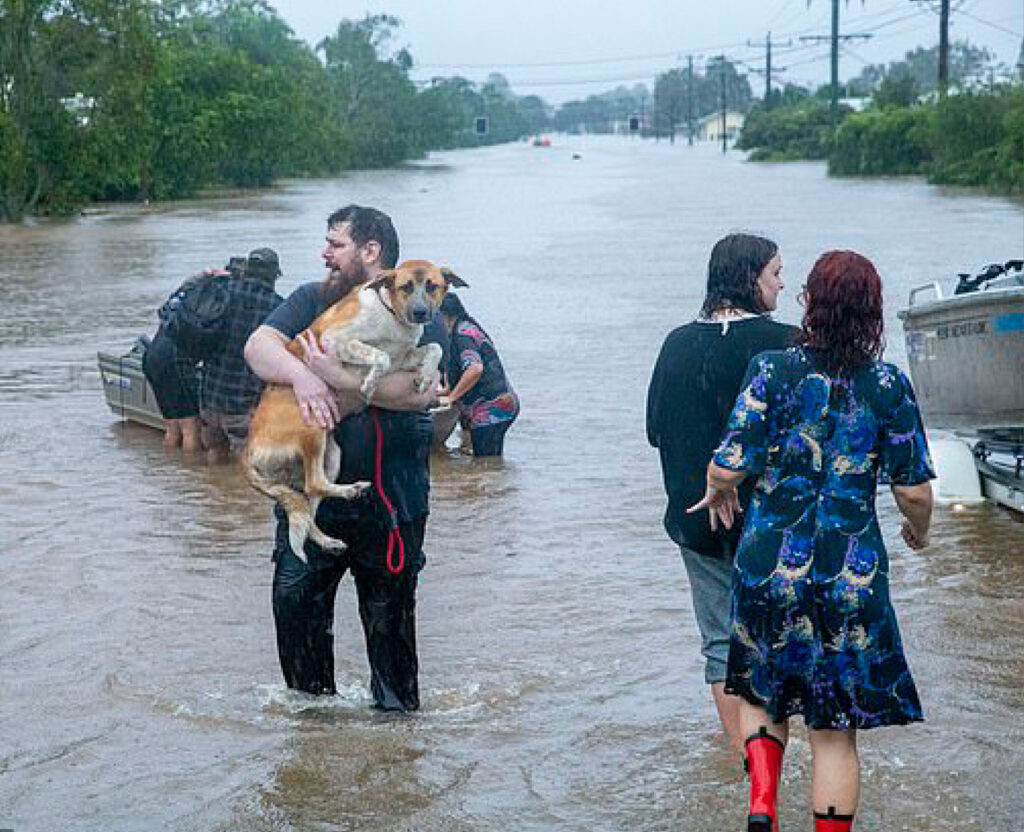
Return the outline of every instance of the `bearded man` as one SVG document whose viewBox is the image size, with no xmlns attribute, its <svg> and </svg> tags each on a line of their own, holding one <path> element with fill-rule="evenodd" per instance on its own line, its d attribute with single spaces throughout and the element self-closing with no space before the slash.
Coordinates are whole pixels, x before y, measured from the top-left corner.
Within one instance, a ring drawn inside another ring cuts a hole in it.
<svg viewBox="0 0 1024 832">
<path fill-rule="evenodd" d="M 343 455 L 338 482 L 373 481 L 371 492 L 356 500 L 324 499 L 319 506 L 315 522 L 327 534 L 347 541 L 348 549 L 340 555 L 325 551 L 309 540 L 305 545 L 306 564 L 290 548 L 286 515 L 278 507 L 274 553 L 273 606 L 280 663 L 288 687 L 314 694 L 336 694 L 333 646 L 334 603 L 339 583 L 347 570 L 353 572 L 370 668 L 370 689 L 375 708 L 411 712 L 419 707 L 418 670 L 415 631 L 415 595 L 419 573 L 425 562 L 422 547 L 428 511 L 431 418 L 427 410 L 437 396 L 434 390 L 416 392 L 413 372 L 392 372 L 383 378 L 367 407 L 361 407 L 360 378 L 329 359 L 318 342 L 300 340 L 305 356 L 297 359 L 286 346 L 330 305 L 397 264 L 400 244 L 390 217 L 375 209 L 351 204 L 329 215 L 323 258 L 330 270 L 325 281 L 302 284 L 255 331 L 245 347 L 245 357 L 255 374 L 268 383 L 291 385 L 305 420 L 332 431 Z M 387 569 L 389 545 L 395 545 L 395 520 L 404 556 L 398 575 Z M 375 451 L 379 430 L 381 479 L 375 478 Z"/>
</svg>

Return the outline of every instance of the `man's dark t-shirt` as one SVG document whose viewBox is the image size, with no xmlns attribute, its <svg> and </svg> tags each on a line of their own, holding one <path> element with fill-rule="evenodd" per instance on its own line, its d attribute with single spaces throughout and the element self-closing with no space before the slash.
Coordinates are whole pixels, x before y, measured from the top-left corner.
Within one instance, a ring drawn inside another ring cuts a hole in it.
<svg viewBox="0 0 1024 832">
<path fill-rule="evenodd" d="M 418 520 L 428 514 L 429 478 L 429 455 L 433 421 L 427 412 L 401 412 L 374 408 L 378 416 L 383 436 L 382 484 L 402 523 Z M 365 409 L 338 423 L 333 432 L 342 452 L 342 465 L 338 482 L 349 482 L 360 480 L 374 481 L 375 432 L 369 409 Z M 274 328 L 290 339 L 309 326 L 328 306 L 320 283 L 308 283 L 299 287 L 265 319 L 264 324 Z M 379 510 L 369 508 L 366 497 L 357 500 L 325 499 L 319 506 L 316 522 L 327 535 L 340 534 L 339 524 L 362 520 Z M 279 518 L 284 515 L 277 509 Z"/>
<path fill-rule="evenodd" d="M 707 510 L 689 516 L 685 510 L 705 495 L 706 470 L 730 415 L 751 357 L 763 351 L 786 348 L 799 330 L 760 316 L 726 322 L 696 321 L 677 328 L 666 338 L 653 373 L 647 401 L 647 433 L 650 444 L 659 449 L 665 486 L 669 501 L 664 520 L 667 533 L 678 544 L 705 555 L 729 557 L 734 553 L 743 522 L 736 523 L 730 532 L 711 533 Z M 741 504 L 746 508 L 754 483 L 748 479 L 740 487 Z"/>
</svg>

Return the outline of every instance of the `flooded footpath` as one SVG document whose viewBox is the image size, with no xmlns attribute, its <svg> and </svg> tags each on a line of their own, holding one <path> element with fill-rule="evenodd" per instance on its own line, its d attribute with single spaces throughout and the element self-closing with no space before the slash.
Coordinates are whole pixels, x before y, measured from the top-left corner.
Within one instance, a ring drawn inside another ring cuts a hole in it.
<svg viewBox="0 0 1024 832">
<path fill-rule="evenodd" d="M 74 221 L 0 228 L 0 501 L 0 827 L 23 832 L 414 830 L 421 832 L 682 830 L 708 832 L 743 828 L 747 787 L 736 758 L 723 749 L 707 691 L 683 565 L 660 525 L 664 501 L 656 453 L 645 444 L 644 403 L 651 368 L 666 332 L 697 314 L 709 250 L 717 238 L 734 229 L 764 233 L 780 242 L 786 284 L 778 318 L 797 321 L 796 293 L 816 256 L 826 248 L 853 248 L 874 259 L 885 282 L 889 358 L 906 367 L 898 311 L 913 286 L 1022 255 L 1024 207 L 1008 200 L 941 190 L 915 180 L 829 180 L 821 164 L 754 165 L 711 148 L 606 138 L 557 138 L 549 148 L 518 145 L 439 154 L 399 169 L 299 182 L 233 199 L 93 209 Z M 472 285 L 461 296 L 493 337 L 524 406 L 501 461 L 475 461 L 454 451 L 434 456 L 431 516 L 418 607 L 423 711 L 412 717 L 381 716 L 370 709 L 366 663 L 351 581 L 343 582 L 336 619 L 338 696 L 318 700 L 289 693 L 280 681 L 270 604 L 270 505 L 231 468 L 211 469 L 162 448 L 159 432 L 117 422 L 103 402 L 95 351 L 119 352 L 155 327 L 155 309 L 186 275 L 265 244 L 282 255 L 282 292 L 323 275 L 320 253 L 327 213 L 349 201 L 377 206 L 394 216 L 405 256 L 451 266 Z M 1024 798 L 1024 522 L 993 505 L 939 507 L 930 550 L 911 554 L 899 540 L 892 499 L 879 502 L 892 559 L 894 600 L 928 721 L 914 727 L 862 732 L 863 794 L 858 830 L 1004 832 L 1019 828 Z M 806 734 L 797 729 L 783 774 L 782 827 L 809 831 Z"/>
</svg>

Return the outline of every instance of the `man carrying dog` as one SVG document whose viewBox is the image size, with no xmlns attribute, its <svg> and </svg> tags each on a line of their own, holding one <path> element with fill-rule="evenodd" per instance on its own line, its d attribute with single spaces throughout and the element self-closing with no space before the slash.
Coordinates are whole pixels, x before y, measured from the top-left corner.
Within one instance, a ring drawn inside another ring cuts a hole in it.
<svg viewBox="0 0 1024 832">
<path fill-rule="evenodd" d="M 359 376 L 338 366 L 315 341 L 303 342 L 304 358 L 295 358 L 286 346 L 330 305 L 398 263 L 399 241 L 389 216 L 374 209 L 350 204 L 329 216 L 323 258 L 330 270 L 326 281 L 301 285 L 252 333 L 244 354 L 254 372 L 266 382 L 292 386 L 304 419 L 332 431 L 343 452 L 339 482 L 373 481 L 369 495 L 352 501 L 325 499 L 315 519 L 326 534 L 346 540 L 349 548 L 341 555 L 324 551 L 313 542 L 306 542 L 307 566 L 290 549 L 286 517 L 279 508 L 274 554 L 273 605 L 280 663 L 288 687 L 314 694 L 335 694 L 333 646 L 334 601 L 341 578 L 350 568 L 355 580 L 371 675 L 371 693 L 377 709 L 407 711 L 419 708 L 418 669 L 415 634 L 415 591 L 424 560 L 422 546 L 428 509 L 431 420 L 426 410 L 437 396 L 433 389 L 416 393 L 413 372 L 393 372 L 383 378 L 368 408 L 360 409 Z M 339 422 L 341 414 L 358 411 Z"/>
</svg>

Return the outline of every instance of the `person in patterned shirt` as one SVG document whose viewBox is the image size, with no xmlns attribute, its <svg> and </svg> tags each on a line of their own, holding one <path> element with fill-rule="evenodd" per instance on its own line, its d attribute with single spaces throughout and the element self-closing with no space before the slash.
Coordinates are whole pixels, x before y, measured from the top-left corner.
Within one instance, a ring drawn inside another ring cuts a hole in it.
<svg viewBox="0 0 1024 832">
<path fill-rule="evenodd" d="M 227 327 L 219 351 L 203 361 L 200 401 L 203 441 L 207 449 L 207 459 L 211 464 L 224 463 L 243 446 L 248 433 L 250 414 L 262 391 L 263 383 L 250 369 L 243 356 L 243 351 L 248 338 L 284 299 L 273 290 L 281 273 L 278 256 L 272 248 L 260 248 L 252 251 L 246 260 L 244 272 L 227 282 L 231 298 Z"/>
<path fill-rule="evenodd" d="M 857 732 L 878 727 L 909 724 L 923 719 L 921 703 L 905 657 L 889 589 L 889 561 L 875 507 L 878 483 L 888 483 L 903 519 L 902 538 L 914 551 L 928 546 L 934 471 L 920 414 L 909 378 L 897 366 L 883 361 L 882 281 L 870 260 L 852 251 L 829 251 L 815 263 L 800 299 L 806 308 L 796 346 L 762 353 L 752 359 L 719 446 L 708 468 L 705 497 L 689 510 L 710 509 L 710 527 L 733 525 L 739 504 L 736 487 L 748 476 L 756 483 L 736 555 L 732 592 L 732 622 L 725 691 L 741 698 L 739 715 L 751 781 L 748 832 L 775 832 L 778 828 L 776 801 L 790 717 L 800 714 L 806 723 L 812 755 L 812 797 L 815 832 L 847 832 L 852 828 L 860 790 Z"/>
<path fill-rule="evenodd" d="M 479 323 L 469 315 L 459 297 L 454 292 L 448 292 L 442 300 L 440 310 L 451 337 L 447 375 L 450 392 L 442 398 L 442 404 L 457 405 L 470 431 L 474 456 L 502 456 L 505 433 L 521 412 L 519 400 L 508 379 L 492 340 Z"/>
</svg>

